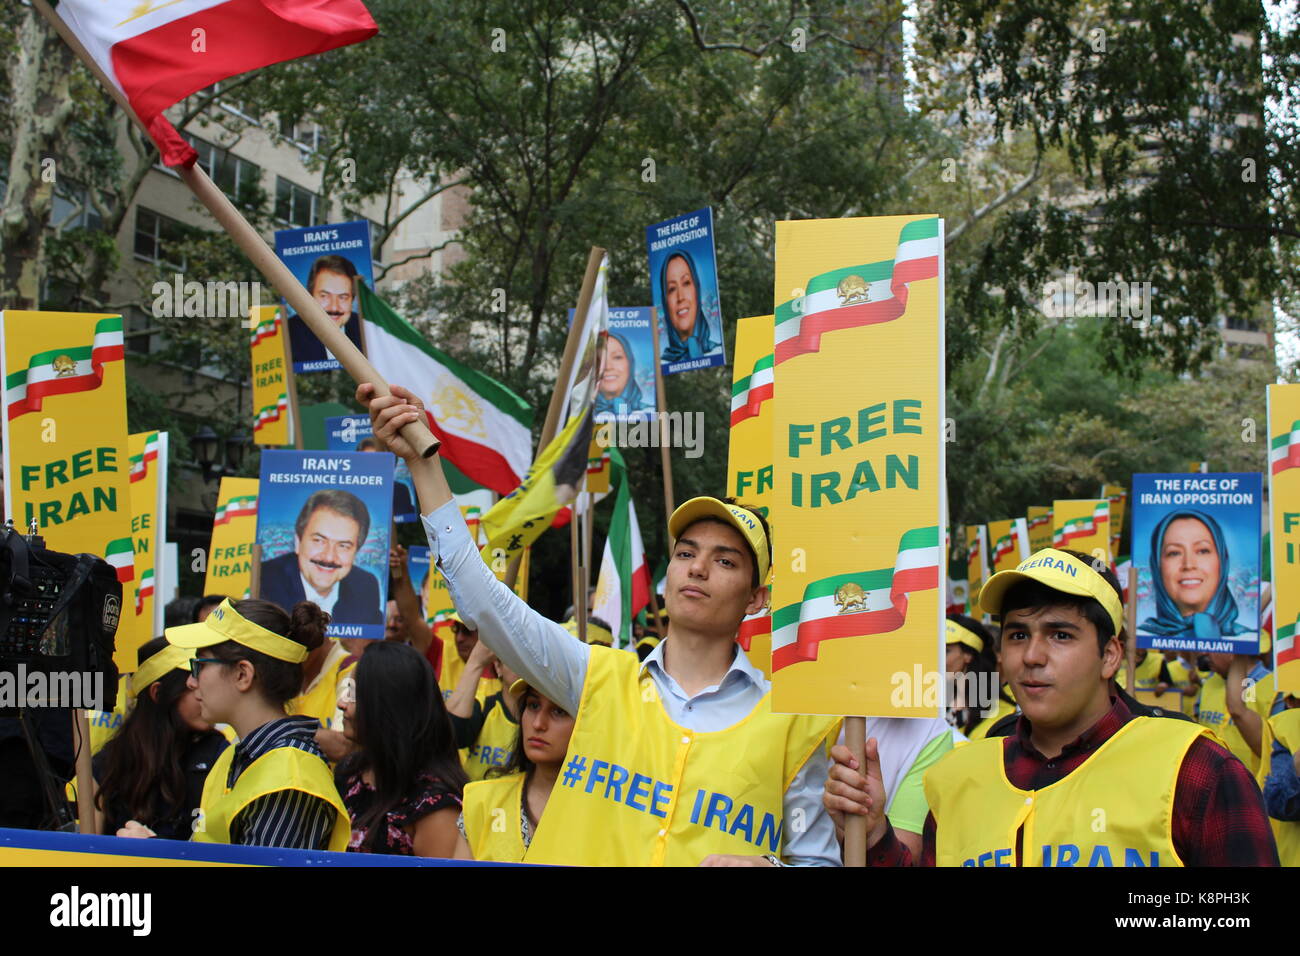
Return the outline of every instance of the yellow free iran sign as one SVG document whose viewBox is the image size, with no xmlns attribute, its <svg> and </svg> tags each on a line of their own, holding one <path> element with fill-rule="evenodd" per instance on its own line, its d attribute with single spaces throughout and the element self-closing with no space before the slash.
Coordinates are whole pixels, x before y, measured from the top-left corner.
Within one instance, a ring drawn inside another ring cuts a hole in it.
<svg viewBox="0 0 1300 956">
<path fill-rule="evenodd" d="M 238 599 L 249 597 L 251 585 L 251 564 L 256 536 L 256 523 L 259 479 L 223 477 L 219 486 L 218 501 L 207 559 L 204 594 L 219 594 Z"/>
<path fill-rule="evenodd" d="M 284 328 L 281 306 L 255 306 L 251 311 L 253 330 L 251 336 L 251 358 L 254 419 L 253 430 L 254 442 L 259 445 L 284 446 L 293 444 L 289 391 L 284 348 Z"/>
<path fill-rule="evenodd" d="M 1300 618 L 1300 385 L 1268 385 L 1267 390 L 1269 426 L 1269 486 L 1272 595 L 1276 689 L 1287 694 L 1300 694 L 1300 655 L 1297 651 L 1296 633 Z"/>
<path fill-rule="evenodd" d="M 1101 560 L 1108 566 L 1112 560 L 1109 500 L 1105 498 L 1089 499 L 1055 500 L 1053 504 L 1053 548 L 1079 551 Z"/>
<path fill-rule="evenodd" d="M 774 539 L 772 619 L 773 708 L 782 712 L 833 715 L 934 716 L 942 712 L 942 694 L 934 694 L 944 650 L 944 578 L 941 566 L 944 483 L 943 223 L 934 215 L 777 222 L 774 329 L 773 482 L 770 513 Z"/>
<path fill-rule="evenodd" d="M 166 512 L 167 432 L 152 431 L 128 435 L 130 493 L 132 508 L 132 532 L 135 578 L 131 601 L 127 601 L 124 588 L 125 616 L 134 616 L 136 623 L 135 633 L 142 636 L 141 643 L 163 634 L 162 608 L 156 602 L 158 578 L 161 570 L 158 554 L 163 542 Z M 120 639 L 117 648 L 122 649 Z"/>
<path fill-rule="evenodd" d="M 727 493 L 745 504 L 755 505 L 767 518 L 771 505 L 773 474 L 772 448 L 774 360 L 773 351 L 773 315 L 742 318 L 737 323 L 730 418 Z M 767 676 L 771 676 L 771 616 L 769 608 L 745 618 L 739 628 L 737 639 L 754 664 Z"/>
<path fill-rule="evenodd" d="M 126 603 L 133 599 L 134 572 L 129 488 L 122 318 L 116 315 L 75 313 L 6 311 L 0 317 L 0 338 L 5 381 L 3 431 L 6 513 L 24 533 L 34 520 L 49 549 L 71 553 L 85 552 L 101 556 L 116 569 Z M 141 642 L 134 633 L 134 614 L 121 614 L 115 658 L 119 671 L 135 670 L 134 648 Z"/>
</svg>

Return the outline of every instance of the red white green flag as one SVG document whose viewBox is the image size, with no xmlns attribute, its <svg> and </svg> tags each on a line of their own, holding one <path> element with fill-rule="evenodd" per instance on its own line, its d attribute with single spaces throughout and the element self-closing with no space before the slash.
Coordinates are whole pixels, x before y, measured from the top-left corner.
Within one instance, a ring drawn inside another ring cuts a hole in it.
<svg viewBox="0 0 1300 956">
<path fill-rule="evenodd" d="M 257 416 L 253 428 L 254 434 L 267 425 L 280 421 L 282 417 L 288 414 L 288 392 L 280 394 L 275 404 L 258 410 Z"/>
<path fill-rule="evenodd" d="M 604 549 L 591 613 L 609 624 L 615 637 L 615 647 L 632 648 L 632 620 L 641 610 L 649 605 L 651 580 L 635 510 L 628 485 L 625 465 L 618 449 L 610 448 L 609 452 L 612 470 L 612 480 L 616 485 L 614 509 Z"/>
<path fill-rule="evenodd" d="M 1271 474 L 1276 475 L 1291 468 L 1300 467 L 1300 420 L 1292 422 L 1289 432 L 1278 435 L 1272 439 L 1270 450 L 1270 462 Z"/>
<path fill-rule="evenodd" d="M 118 581 L 124 584 L 134 580 L 134 547 L 131 537 L 112 540 L 105 546 L 104 559 L 115 569 Z"/>
<path fill-rule="evenodd" d="M 9 421 L 27 413 L 40 411 L 46 397 L 96 389 L 103 381 L 104 363 L 123 360 L 124 356 L 121 316 L 111 316 L 96 322 L 92 342 L 44 351 L 31 356 L 27 366 L 8 374 L 5 382 Z"/>
<path fill-rule="evenodd" d="M 223 79 L 276 63 L 322 52 L 364 40 L 379 30 L 360 0 L 60 0 L 57 11 L 113 85 L 121 91 L 149 131 L 167 166 L 192 165 L 197 155 L 163 116 L 163 112 L 180 100 Z"/>
<path fill-rule="evenodd" d="M 833 270 L 811 278 L 802 296 L 778 305 L 775 314 L 775 363 L 780 364 L 796 356 L 821 351 L 821 336 L 831 332 L 892 321 L 905 314 L 910 282 L 937 277 L 941 247 L 938 217 L 908 222 L 900 231 L 896 255 L 893 259 Z"/>
<path fill-rule="evenodd" d="M 1109 501 L 1102 500 L 1096 507 L 1091 515 L 1066 520 L 1053 534 L 1053 548 L 1069 548 L 1071 542 L 1076 539 L 1090 537 L 1098 533 L 1102 526 L 1108 526 Z"/>
<path fill-rule="evenodd" d="M 798 662 L 817 660 L 818 644 L 826 640 L 885 633 L 899 628 L 906 619 L 909 593 L 938 588 L 940 554 L 938 526 L 908 530 L 902 535 L 894 567 L 837 575 L 813 582 L 805 590 L 802 602 L 778 609 L 772 615 L 773 672 Z"/>
<path fill-rule="evenodd" d="M 235 518 L 257 516 L 257 496 L 253 495 L 233 497 L 218 507 L 214 521 L 214 526 L 225 524 Z"/>
<path fill-rule="evenodd" d="M 143 480 L 149 475 L 149 463 L 157 461 L 160 444 L 159 434 L 156 430 L 147 434 L 143 453 L 130 456 L 130 470 L 129 475 L 131 483 Z"/>
<path fill-rule="evenodd" d="M 733 427 L 740 422 L 759 415 L 763 402 L 773 397 L 774 374 L 774 356 L 769 354 L 757 360 L 750 375 L 740 379 L 733 384 L 730 422 Z"/>
<path fill-rule="evenodd" d="M 404 384 L 422 397 L 429 412 L 431 432 L 443 443 L 439 453 L 473 481 L 504 496 L 518 489 L 532 462 L 532 409 L 526 402 L 499 382 L 432 346 L 421 333 L 362 283 L 359 299 L 366 325 L 365 334 L 367 357 L 386 380 Z"/>
<path fill-rule="evenodd" d="M 155 574 L 153 568 L 146 568 L 142 574 L 139 586 L 135 592 L 135 614 L 143 614 L 144 606 L 144 599 L 155 594 Z"/>
</svg>

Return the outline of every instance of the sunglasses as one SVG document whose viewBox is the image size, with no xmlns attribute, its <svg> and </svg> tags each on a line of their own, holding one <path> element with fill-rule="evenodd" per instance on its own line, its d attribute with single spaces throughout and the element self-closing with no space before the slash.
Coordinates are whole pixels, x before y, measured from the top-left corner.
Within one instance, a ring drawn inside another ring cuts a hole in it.
<svg viewBox="0 0 1300 956">
<path fill-rule="evenodd" d="M 208 663 L 228 663 L 219 659 L 211 658 L 193 658 L 189 660 L 190 668 L 190 673 L 195 680 L 199 679 L 200 672 L 203 666 Z"/>
</svg>

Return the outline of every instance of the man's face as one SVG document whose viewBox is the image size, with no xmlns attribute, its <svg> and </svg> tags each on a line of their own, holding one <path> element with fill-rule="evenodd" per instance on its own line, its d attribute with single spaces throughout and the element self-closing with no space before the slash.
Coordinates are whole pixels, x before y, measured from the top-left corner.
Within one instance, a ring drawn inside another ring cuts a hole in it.
<svg viewBox="0 0 1300 956">
<path fill-rule="evenodd" d="M 311 294 L 336 324 L 341 327 L 346 323 L 352 313 L 353 291 L 352 281 L 346 275 L 322 269 L 316 275 Z"/>
<path fill-rule="evenodd" d="M 469 630 L 462 624 L 453 622 L 453 628 L 458 656 L 463 661 L 467 661 L 471 653 L 478 642 L 477 632 Z"/>
<path fill-rule="evenodd" d="M 1016 701 L 1033 724 L 1044 729 L 1065 728 L 1089 715 L 1100 701 L 1108 699 L 1107 682 L 1117 670 L 1121 654 L 1118 641 L 1112 637 L 1103 654 L 1099 653 L 1096 628 L 1079 610 L 1065 605 L 1008 612 L 1003 622 L 1000 658 L 1002 676 L 1010 682 Z"/>
<path fill-rule="evenodd" d="M 360 527 L 356 520 L 328 508 L 318 508 L 309 518 L 301 537 L 295 537 L 295 549 L 299 559 L 299 567 L 303 576 L 321 596 L 325 596 L 335 584 L 347 576 L 351 569 L 360 543 L 359 537 Z"/>
<path fill-rule="evenodd" d="M 405 640 L 405 628 L 404 621 L 396 601 L 390 599 L 387 604 L 385 628 L 385 640 L 394 641 Z"/>
<path fill-rule="evenodd" d="M 745 540 L 735 528 L 717 521 L 701 520 L 687 527 L 676 542 L 667 572 L 665 600 L 671 620 L 693 630 L 733 635 L 746 614 L 756 613 L 766 604 L 767 588 L 754 589 L 751 585 L 754 570 L 752 554 Z"/>
</svg>

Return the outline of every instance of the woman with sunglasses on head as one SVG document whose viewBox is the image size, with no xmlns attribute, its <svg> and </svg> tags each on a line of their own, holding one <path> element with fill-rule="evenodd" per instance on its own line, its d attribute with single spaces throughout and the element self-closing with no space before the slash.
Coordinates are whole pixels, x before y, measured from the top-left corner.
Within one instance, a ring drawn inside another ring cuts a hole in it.
<svg viewBox="0 0 1300 956">
<path fill-rule="evenodd" d="M 136 701 L 119 730 L 95 757 L 96 808 L 103 813 L 102 833 L 113 835 L 131 819 L 144 823 L 159 837 L 188 840 L 208 772 L 227 745 L 226 738 L 202 717 L 194 692 L 188 686 L 190 652 L 170 645 L 162 637 L 151 640 L 138 649 L 138 669 L 130 676 L 129 695 Z"/>
<path fill-rule="evenodd" d="M 518 737 L 514 751 L 505 767 L 489 769 L 485 780 L 469 784 L 465 789 L 463 813 L 459 822 L 460 833 L 455 858 L 497 862 L 522 862 L 542 819 L 544 810 L 564 764 L 575 723 L 573 716 L 520 679 L 509 688 L 519 701 L 520 712 Z"/>
<path fill-rule="evenodd" d="M 167 629 L 164 636 L 171 645 L 192 650 L 190 686 L 195 692 L 204 721 L 231 724 L 240 740 L 224 751 L 208 776 L 192 838 L 196 841 L 315 850 L 344 851 L 350 835 L 349 817 L 314 735 L 320 724 L 313 717 L 289 716 L 284 707 L 302 688 L 302 664 L 311 650 L 321 645 L 329 617 L 314 604 L 300 601 L 289 614 L 273 603 L 254 599 L 223 602 L 201 623 Z M 153 836 L 153 832 L 133 821 L 120 836 Z"/>
</svg>

